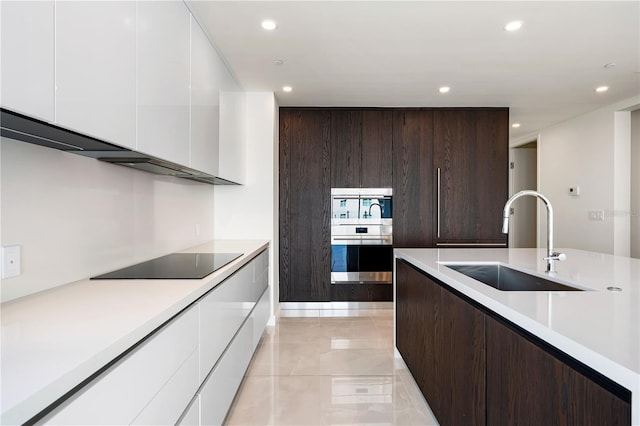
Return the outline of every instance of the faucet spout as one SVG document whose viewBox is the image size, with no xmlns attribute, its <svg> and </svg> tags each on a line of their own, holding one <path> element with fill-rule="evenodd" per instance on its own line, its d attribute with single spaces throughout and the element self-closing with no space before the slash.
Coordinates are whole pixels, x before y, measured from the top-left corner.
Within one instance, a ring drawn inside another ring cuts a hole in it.
<svg viewBox="0 0 640 426">
<path fill-rule="evenodd" d="M 543 201 L 547 211 L 547 256 L 544 258 L 547 262 L 546 272 L 551 273 L 556 272 L 554 261 L 559 260 L 563 260 L 567 257 L 563 254 L 554 252 L 553 247 L 553 209 L 550 200 L 542 194 L 536 191 L 530 190 L 524 190 L 513 195 L 505 204 L 503 212 L 503 222 L 502 233 L 508 233 L 509 227 L 510 209 L 514 201 L 523 196 L 533 196 Z"/>
</svg>

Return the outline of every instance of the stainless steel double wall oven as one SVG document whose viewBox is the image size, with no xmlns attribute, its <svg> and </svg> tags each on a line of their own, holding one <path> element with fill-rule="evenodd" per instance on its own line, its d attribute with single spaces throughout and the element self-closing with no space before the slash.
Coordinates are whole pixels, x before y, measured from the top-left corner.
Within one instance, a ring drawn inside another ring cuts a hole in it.
<svg viewBox="0 0 640 426">
<path fill-rule="evenodd" d="M 392 188 L 331 188 L 332 204 L 331 233 L 331 284 L 352 283 L 392 283 L 393 248 L 392 233 Z"/>
</svg>

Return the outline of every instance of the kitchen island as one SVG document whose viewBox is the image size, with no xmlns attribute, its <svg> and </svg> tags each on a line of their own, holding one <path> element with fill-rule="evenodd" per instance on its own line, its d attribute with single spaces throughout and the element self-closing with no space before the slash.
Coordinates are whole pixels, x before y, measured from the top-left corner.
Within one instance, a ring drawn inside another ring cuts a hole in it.
<svg viewBox="0 0 640 426">
<path fill-rule="evenodd" d="M 487 424 L 501 424 L 489 421 L 497 407 L 503 410 L 496 415 L 502 419 L 517 410 L 514 393 L 520 386 L 530 400 L 533 395 L 544 397 L 553 393 L 547 390 L 536 393 L 537 380 L 531 360 L 542 360 L 548 372 L 563 376 L 558 381 L 560 411 L 564 410 L 572 418 L 573 401 L 570 392 L 580 387 L 567 374 L 578 371 L 580 380 L 591 379 L 620 405 L 630 407 L 631 424 L 640 425 L 640 260 L 570 249 L 559 250 L 567 255 L 567 261 L 557 263 L 557 272 L 552 278 L 545 274 L 544 249 L 395 249 L 396 264 L 394 282 L 396 317 L 396 347 L 405 360 L 430 404 L 438 406 L 440 402 L 430 399 L 430 389 L 439 387 L 437 376 L 450 364 L 455 366 L 444 379 L 447 386 L 460 381 L 467 397 L 475 402 L 468 410 L 467 424 L 474 417 L 487 419 Z M 497 263 L 579 287 L 585 291 L 500 291 L 445 266 L 454 262 L 467 263 Z M 512 336 L 523 336 L 522 348 L 535 348 L 537 354 L 532 357 L 518 346 L 518 339 L 510 340 Z M 453 398 L 457 396 L 440 389 L 441 398 Z M 601 398 L 591 399 L 589 404 L 597 407 Z M 413 337 L 405 330 L 408 323 L 412 329 Z M 462 360 L 468 354 L 469 370 Z M 429 354 L 429 347 L 443 347 Z M 441 406 L 456 406 L 457 399 L 448 399 L 455 402 Z M 419 324 L 410 323 L 412 317 L 418 318 Z M 458 406 L 456 416 L 466 411 Z M 519 369 L 518 375 L 508 369 L 512 367 Z M 621 291 L 610 291 L 607 287 L 615 287 Z M 472 382 L 475 373 L 480 383 Z M 519 373 L 524 379 L 518 383 Z"/>
<path fill-rule="evenodd" d="M 37 419 L 47 422 L 87 424 L 77 407 L 87 408 L 92 423 L 154 423 L 154 415 L 166 416 L 163 421 L 174 423 L 185 409 L 199 403 L 200 394 L 208 393 L 207 381 L 216 374 L 218 364 L 224 364 L 226 353 L 231 373 L 225 370 L 225 386 L 230 389 L 229 380 L 240 382 L 245 366 L 233 364 L 239 359 L 247 365 L 269 317 L 269 305 L 267 241 L 215 241 L 183 251 L 191 253 L 243 252 L 242 256 L 202 279 L 126 280 L 82 280 L 2 304 L 1 391 L 1 424 L 20 424 Z M 124 402 L 110 399 L 109 394 L 121 397 Z M 225 408 L 214 416 L 224 418 Z M 230 402 L 236 392 L 224 396 Z M 235 344 L 242 337 L 241 345 Z"/>
</svg>

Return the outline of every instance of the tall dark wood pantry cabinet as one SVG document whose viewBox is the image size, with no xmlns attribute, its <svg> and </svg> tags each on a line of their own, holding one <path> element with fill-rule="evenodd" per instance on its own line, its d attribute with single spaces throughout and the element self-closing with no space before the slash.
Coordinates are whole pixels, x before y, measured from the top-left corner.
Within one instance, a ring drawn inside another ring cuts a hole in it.
<svg viewBox="0 0 640 426">
<path fill-rule="evenodd" d="M 280 109 L 280 134 L 279 157 L 280 168 L 279 195 L 280 301 L 329 301 L 330 257 L 330 184 L 331 178 L 329 136 L 331 120 L 330 112 L 323 110 L 294 110 Z"/>
</svg>

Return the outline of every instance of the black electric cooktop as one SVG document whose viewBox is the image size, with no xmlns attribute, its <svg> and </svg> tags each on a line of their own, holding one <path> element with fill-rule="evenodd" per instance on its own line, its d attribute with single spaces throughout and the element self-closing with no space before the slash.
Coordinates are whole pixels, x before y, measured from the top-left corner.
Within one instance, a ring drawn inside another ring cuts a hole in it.
<svg viewBox="0 0 640 426">
<path fill-rule="evenodd" d="M 201 279 L 241 256 L 243 253 L 174 253 L 121 269 L 90 278 L 93 279 Z"/>
</svg>

